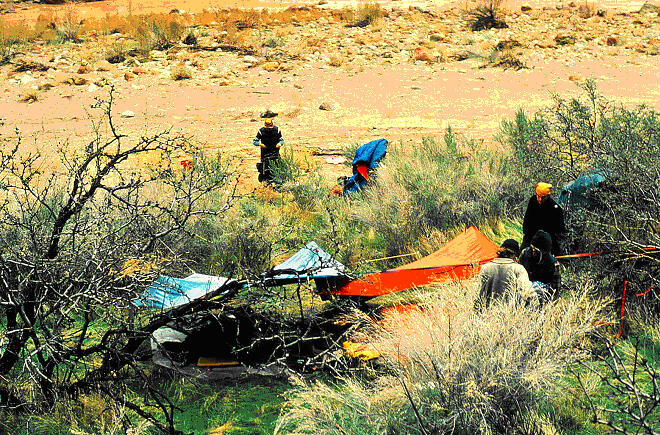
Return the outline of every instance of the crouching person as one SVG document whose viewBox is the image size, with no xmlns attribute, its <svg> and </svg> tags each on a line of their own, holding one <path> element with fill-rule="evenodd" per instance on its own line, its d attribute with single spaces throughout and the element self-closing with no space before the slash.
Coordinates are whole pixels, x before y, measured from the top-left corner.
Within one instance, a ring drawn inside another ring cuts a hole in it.
<svg viewBox="0 0 660 435">
<path fill-rule="evenodd" d="M 552 242 L 550 234 L 542 230 L 538 230 L 531 239 L 530 246 L 524 249 L 520 255 L 519 262 L 527 271 L 529 279 L 532 283 L 532 287 L 538 296 L 539 302 L 543 303 L 557 298 L 559 293 L 561 277 L 561 272 L 559 263 L 551 252 L 552 246 Z"/>
<path fill-rule="evenodd" d="M 512 297 L 517 301 L 529 299 L 531 290 L 531 283 L 528 278 L 528 274 L 525 268 L 516 261 L 520 252 L 518 242 L 512 239 L 507 239 L 501 245 L 498 251 L 498 257 L 483 266 L 478 276 L 478 281 L 480 285 L 480 291 L 479 298 L 476 303 L 475 308 L 488 307 L 494 299 L 501 299 L 507 296 Z"/>
</svg>

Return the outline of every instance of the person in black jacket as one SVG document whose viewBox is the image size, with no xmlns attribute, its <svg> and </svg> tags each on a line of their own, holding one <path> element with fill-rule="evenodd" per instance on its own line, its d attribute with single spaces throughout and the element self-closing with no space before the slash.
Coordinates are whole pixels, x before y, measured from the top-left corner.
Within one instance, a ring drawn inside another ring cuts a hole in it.
<svg viewBox="0 0 660 435">
<path fill-rule="evenodd" d="M 529 279 L 532 283 L 532 287 L 537 293 L 540 301 L 547 301 L 557 297 L 561 282 L 561 272 L 559 263 L 550 251 L 552 245 L 551 236 L 546 232 L 542 230 L 538 230 L 532 238 L 530 245 L 521 252 L 519 262 L 527 271 Z"/>
<path fill-rule="evenodd" d="M 260 128 L 253 142 L 254 146 L 260 146 L 261 150 L 261 162 L 256 166 L 260 173 L 258 178 L 260 182 L 264 181 L 270 183 L 273 178 L 272 167 L 280 160 L 280 149 L 284 144 L 283 136 L 279 128 L 273 124 L 272 118 L 266 118 L 264 127 Z"/>
<path fill-rule="evenodd" d="M 541 182 L 537 184 L 535 195 L 531 197 L 528 203 L 523 222 L 523 239 L 521 245 L 521 250 L 529 246 L 532 238 L 539 230 L 547 231 L 552 239 L 552 246 L 551 251 L 553 255 L 560 255 L 560 249 L 562 237 L 566 232 L 563 209 L 558 205 L 550 195 L 552 186 L 551 184 Z"/>
</svg>

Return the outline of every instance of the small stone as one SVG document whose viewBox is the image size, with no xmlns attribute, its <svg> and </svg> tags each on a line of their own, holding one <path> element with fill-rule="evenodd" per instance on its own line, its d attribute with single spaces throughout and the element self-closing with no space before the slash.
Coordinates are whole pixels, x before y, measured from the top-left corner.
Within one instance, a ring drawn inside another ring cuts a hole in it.
<svg viewBox="0 0 660 435">
<path fill-rule="evenodd" d="M 267 62 L 262 65 L 262 68 L 267 71 L 271 72 L 277 70 L 280 65 L 279 62 L 275 61 L 270 61 L 272 62 Z"/>
<path fill-rule="evenodd" d="M 421 51 L 416 54 L 414 59 L 417 61 L 432 63 L 436 61 L 435 57 L 434 57 L 430 54 L 429 53 L 424 51 Z"/>
<path fill-rule="evenodd" d="M 571 81 L 574 82 L 579 82 L 583 81 L 583 78 L 581 76 L 577 75 L 571 75 L 567 78 Z"/>
<path fill-rule="evenodd" d="M 106 60 L 99 60 L 95 65 L 95 69 L 98 71 L 108 71 L 110 70 L 112 66 L 110 62 Z"/>
<path fill-rule="evenodd" d="M 78 68 L 77 73 L 80 74 L 85 74 L 90 72 L 90 68 L 86 65 L 82 65 Z"/>
<path fill-rule="evenodd" d="M 618 44 L 618 40 L 617 38 L 613 36 L 609 36 L 606 40 L 606 45 L 609 46 L 615 46 Z"/>
<path fill-rule="evenodd" d="M 332 156 L 334 157 L 330 157 L 326 158 L 326 162 L 330 164 L 335 164 L 335 165 L 344 163 L 346 161 L 345 157 L 341 156 Z"/>
<path fill-rule="evenodd" d="M 559 45 L 570 45 L 575 44 L 577 40 L 575 36 L 567 35 L 557 35 L 555 38 L 555 42 Z"/>
<path fill-rule="evenodd" d="M 51 81 L 49 82 L 45 82 L 39 85 L 38 89 L 41 90 L 48 90 L 57 86 L 57 83 Z"/>
<path fill-rule="evenodd" d="M 448 42 L 445 36 L 445 35 L 438 33 L 434 33 L 430 35 L 429 39 L 434 42 Z"/>
<path fill-rule="evenodd" d="M 319 106 L 319 110 L 327 111 L 331 111 L 334 109 L 332 105 L 330 103 L 324 102 Z"/>
<path fill-rule="evenodd" d="M 78 76 L 72 78 L 74 84 L 78 86 L 80 86 L 88 84 L 88 80 L 86 78 Z"/>
<path fill-rule="evenodd" d="M 21 77 L 20 82 L 20 83 L 24 85 L 35 81 L 35 78 L 28 74 L 25 74 Z"/>
<path fill-rule="evenodd" d="M 128 81 L 132 80 L 135 76 L 134 74 L 130 72 L 126 72 L 125 74 L 124 72 L 124 80 Z"/>
<path fill-rule="evenodd" d="M 53 75 L 53 80 L 59 83 L 72 83 L 71 78 L 69 75 L 61 71 L 56 71 Z"/>
<path fill-rule="evenodd" d="M 120 116 L 122 117 L 120 118 L 132 118 L 136 115 L 135 114 L 133 111 L 127 110 L 125 111 L 123 111 Z"/>
<path fill-rule="evenodd" d="M 521 11 L 524 12 L 531 11 L 532 9 L 532 7 L 528 4 L 523 4 L 521 7 Z"/>
</svg>

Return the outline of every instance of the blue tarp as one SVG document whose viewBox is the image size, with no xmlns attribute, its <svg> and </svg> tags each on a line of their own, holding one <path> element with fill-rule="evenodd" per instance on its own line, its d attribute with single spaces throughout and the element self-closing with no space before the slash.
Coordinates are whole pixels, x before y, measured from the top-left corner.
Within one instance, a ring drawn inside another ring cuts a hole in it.
<svg viewBox="0 0 660 435">
<path fill-rule="evenodd" d="M 558 197 L 557 202 L 560 206 L 566 210 L 576 206 L 587 206 L 591 204 L 591 201 L 589 195 L 592 191 L 601 185 L 606 178 L 600 170 L 592 173 L 581 175 L 573 181 L 563 186 L 561 191 Z"/>
<path fill-rule="evenodd" d="M 352 163 L 354 167 L 359 163 L 366 163 L 369 170 L 376 168 L 382 159 L 385 157 L 387 149 L 388 141 L 382 138 L 367 143 L 358 148 L 356 151 L 354 159 Z"/>
<path fill-rule="evenodd" d="M 382 138 L 367 143 L 359 147 L 356 151 L 354 159 L 352 163 L 353 167 L 353 173 L 352 177 L 348 179 L 344 187 L 344 194 L 363 189 L 362 188 L 366 185 L 367 181 L 362 175 L 357 172 L 357 165 L 361 163 L 366 165 L 369 171 L 377 167 L 381 160 L 385 157 L 388 144 L 387 140 Z"/>
<path fill-rule="evenodd" d="M 328 253 L 323 250 L 314 242 L 309 242 L 308 244 L 282 263 L 276 266 L 266 274 L 270 278 L 280 283 L 293 282 L 315 279 L 336 277 L 344 275 L 345 266 L 336 260 Z"/>
<path fill-rule="evenodd" d="M 194 274 L 183 279 L 166 276 L 161 276 L 142 293 L 139 298 L 133 301 L 134 305 L 141 307 L 145 307 L 155 309 L 170 309 L 190 302 L 218 289 L 227 284 L 233 282 L 237 281 L 233 279 L 199 274 Z"/>
</svg>

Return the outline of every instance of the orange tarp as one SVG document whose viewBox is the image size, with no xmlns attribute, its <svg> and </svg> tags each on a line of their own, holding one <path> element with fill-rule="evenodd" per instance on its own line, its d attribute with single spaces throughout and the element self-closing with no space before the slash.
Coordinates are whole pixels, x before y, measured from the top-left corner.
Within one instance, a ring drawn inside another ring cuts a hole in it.
<svg viewBox="0 0 660 435">
<path fill-rule="evenodd" d="M 498 246 L 474 227 L 471 227 L 433 253 L 423 258 L 408 264 L 386 271 L 367 275 L 360 279 L 352 281 L 331 293 L 336 295 L 373 297 L 404 290 L 437 282 L 468 279 L 476 275 L 480 269 L 481 265 L 496 257 Z"/>
</svg>

